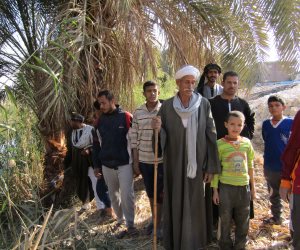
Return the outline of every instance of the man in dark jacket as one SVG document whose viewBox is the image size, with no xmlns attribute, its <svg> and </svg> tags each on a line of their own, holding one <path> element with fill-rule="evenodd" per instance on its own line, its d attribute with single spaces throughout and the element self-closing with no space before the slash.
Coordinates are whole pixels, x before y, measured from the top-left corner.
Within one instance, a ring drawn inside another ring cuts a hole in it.
<svg viewBox="0 0 300 250">
<path fill-rule="evenodd" d="M 127 229 L 123 231 L 118 235 L 120 238 L 128 234 L 135 234 L 136 230 L 134 226 L 134 201 L 133 178 L 133 171 L 130 160 L 130 150 L 127 138 L 129 129 L 131 124 L 132 116 L 129 112 L 125 112 L 116 105 L 113 94 L 109 90 L 99 91 L 97 99 L 99 103 L 102 114 L 96 126 L 96 137 L 94 137 L 93 146 L 94 152 L 93 157 L 94 165 L 96 169 L 96 176 L 103 175 L 107 185 L 113 208 L 118 220 L 118 225 L 122 225 L 125 216 L 126 225 Z"/>
<path fill-rule="evenodd" d="M 254 114 L 246 100 L 243 99 L 237 96 L 236 95 L 238 88 L 239 83 L 238 74 L 232 71 L 224 73 L 222 82 L 223 88 L 223 93 L 209 100 L 210 101 L 212 114 L 215 122 L 217 133 L 217 139 L 223 138 L 227 134 L 227 130 L 224 124 L 226 117 L 229 112 L 234 110 L 239 111 L 243 113 L 245 117 L 245 124 L 244 128 L 241 133 L 241 136 L 251 139 L 253 138 L 255 121 Z"/>
</svg>

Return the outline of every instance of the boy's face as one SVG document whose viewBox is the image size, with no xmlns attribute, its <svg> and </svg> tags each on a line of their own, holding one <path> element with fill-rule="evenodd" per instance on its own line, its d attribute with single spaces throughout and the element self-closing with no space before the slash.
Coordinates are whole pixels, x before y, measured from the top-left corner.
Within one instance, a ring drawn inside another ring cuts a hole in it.
<svg viewBox="0 0 300 250">
<path fill-rule="evenodd" d="M 158 86 L 156 85 L 152 85 L 154 86 L 150 86 L 146 87 L 145 91 L 143 93 L 144 97 L 145 96 L 147 104 L 148 103 L 156 103 L 158 100 L 159 93 Z"/>
<path fill-rule="evenodd" d="M 233 138 L 237 138 L 240 134 L 244 126 L 244 120 L 238 117 L 230 116 L 227 122 L 225 122 L 225 127 L 227 128 L 229 137 Z"/>
<path fill-rule="evenodd" d="M 283 112 L 285 109 L 287 107 L 280 102 L 274 101 L 276 102 L 269 102 L 268 105 L 269 110 L 270 114 L 274 117 L 281 117 L 283 114 Z"/>
</svg>

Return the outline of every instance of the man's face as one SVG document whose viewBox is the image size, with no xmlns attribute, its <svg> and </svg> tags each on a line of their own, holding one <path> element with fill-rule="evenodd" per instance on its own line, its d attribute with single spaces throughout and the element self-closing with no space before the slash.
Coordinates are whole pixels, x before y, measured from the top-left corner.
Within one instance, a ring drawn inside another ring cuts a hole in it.
<svg viewBox="0 0 300 250">
<path fill-rule="evenodd" d="M 179 92 L 181 96 L 192 96 L 193 92 L 195 87 L 196 81 L 195 77 L 191 75 L 186 75 L 188 76 L 185 76 L 180 79 L 176 80 L 177 85 L 179 89 Z"/>
<path fill-rule="evenodd" d="M 103 95 L 103 96 L 98 97 L 97 99 L 100 105 L 100 108 L 101 112 L 106 113 L 104 114 L 112 112 L 114 107 L 114 99 L 110 101 L 106 98 L 107 97 Z"/>
<path fill-rule="evenodd" d="M 227 76 L 225 80 L 225 81 L 222 82 L 223 88 L 223 93 L 227 94 L 225 95 L 233 96 L 237 93 L 238 87 L 238 77 L 236 76 Z"/>
<path fill-rule="evenodd" d="M 219 76 L 219 74 L 218 70 L 214 69 L 210 69 L 206 75 L 207 78 L 210 83 L 215 83 L 216 81 Z"/>
<path fill-rule="evenodd" d="M 146 87 L 145 91 L 143 93 L 144 97 L 145 96 L 147 104 L 148 103 L 156 103 L 158 99 L 159 93 L 158 86 L 156 85 L 152 85 L 154 86 L 150 86 Z"/>
<path fill-rule="evenodd" d="M 81 128 L 81 124 L 83 124 L 79 121 L 75 120 L 70 120 L 70 125 L 72 129 L 77 129 Z"/>
</svg>

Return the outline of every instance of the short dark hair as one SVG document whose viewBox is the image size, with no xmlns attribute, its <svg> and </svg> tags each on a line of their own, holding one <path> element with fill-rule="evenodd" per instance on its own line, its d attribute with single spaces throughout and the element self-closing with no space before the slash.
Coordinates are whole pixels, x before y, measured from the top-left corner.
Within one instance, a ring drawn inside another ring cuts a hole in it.
<svg viewBox="0 0 300 250">
<path fill-rule="evenodd" d="M 223 81 L 225 81 L 227 77 L 231 76 L 236 77 L 238 77 L 238 74 L 236 72 L 232 71 L 227 71 L 229 72 L 225 72 L 223 76 Z"/>
<path fill-rule="evenodd" d="M 147 87 L 152 86 L 157 86 L 157 83 L 153 81 L 149 80 L 150 81 L 146 81 L 143 85 L 143 92 L 145 92 Z"/>
<path fill-rule="evenodd" d="M 96 110 L 100 110 L 100 105 L 98 101 L 96 101 L 98 100 L 94 101 L 93 106 Z"/>
<path fill-rule="evenodd" d="M 114 96 L 112 92 L 108 90 L 103 90 L 98 93 L 98 97 L 104 96 L 110 101 L 112 101 L 114 98 Z"/>
<path fill-rule="evenodd" d="M 282 98 L 277 95 L 271 95 L 268 99 L 267 103 L 269 104 L 271 102 L 279 102 L 284 106 L 285 106 L 285 102 Z"/>
<path fill-rule="evenodd" d="M 71 115 L 71 120 L 73 121 L 77 121 L 81 123 L 85 122 L 84 121 L 84 116 L 81 115 L 81 114 L 74 112 L 72 112 Z"/>
<path fill-rule="evenodd" d="M 229 118 L 232 117 L 240 118 L 241 120 L 245 121 L 245 117 L 243 113 L 239 111 L 230 111 L 227 115 L 225 121 L 226 122 L 228 122 Z"/>
</svg>

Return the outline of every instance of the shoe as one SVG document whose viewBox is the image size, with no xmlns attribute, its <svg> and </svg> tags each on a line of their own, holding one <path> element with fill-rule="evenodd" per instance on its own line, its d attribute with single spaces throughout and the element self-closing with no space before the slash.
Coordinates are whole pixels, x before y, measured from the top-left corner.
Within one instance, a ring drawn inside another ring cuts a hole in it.
<svg viewBox="0 0 300 250">
<path fill-rule="evenodd" d="M 263 222 L 264 224 L 277 225 L 281 225 L 282 223 L 282 219 L 280 218 L 270 217 L 272 218 L 264 219 Z"/>
<path fill-rule="evenodd" d="M 102 210 L 100 216 L 103 217 L 108 218 L 112 218 L 113 216 L 113 212 L 112 208 L 106 208 Z"/>
<path fill-rule="evenodd" d="M 112 227 L 111 228 L 112 232 L 114 232 L 118 230 L 123 227 L 124 224 L 122 222 L 118 222 Z"/>
<path fill-rule="evenodd" d="M 130 227 L 126 229 L 117 234 L 116 237 L 117 239 L 121 239 L 125 237 L 126 236 L 132 237 L 133 236 L 137 236 L 139 234 L 138 230 L 134 227 Z"/>
</svg>

